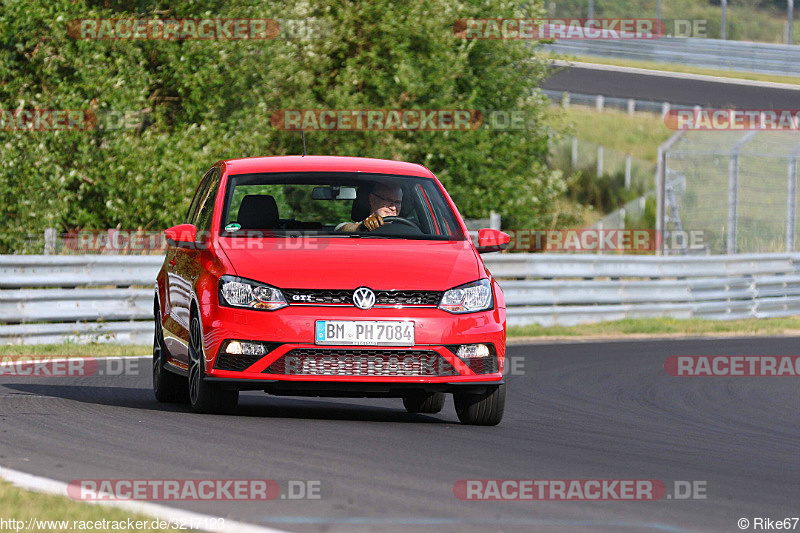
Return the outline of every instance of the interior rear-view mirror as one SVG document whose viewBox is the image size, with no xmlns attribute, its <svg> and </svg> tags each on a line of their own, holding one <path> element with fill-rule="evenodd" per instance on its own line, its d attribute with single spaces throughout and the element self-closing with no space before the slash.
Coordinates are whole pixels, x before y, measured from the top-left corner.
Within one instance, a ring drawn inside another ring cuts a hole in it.
<svg viewBox="0 0 800 533">
<path fill-rule="evenodd" d="M 317 200 L 356 200 L 356 189 L 352 187 L 329 186 L 325 187 L 321 186 L 319 187 L 314 187 L 312 191 L 312 199 Z"/>
</svg>

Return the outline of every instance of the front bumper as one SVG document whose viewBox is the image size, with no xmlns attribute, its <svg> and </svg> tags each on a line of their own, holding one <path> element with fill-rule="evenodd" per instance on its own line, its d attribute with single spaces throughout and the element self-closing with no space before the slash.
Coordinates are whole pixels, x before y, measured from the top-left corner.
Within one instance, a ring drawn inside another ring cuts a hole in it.
<svg viewBox="0 0 800 533">
<path fill-rule="evenodd" d="M 374 308 L 366 311 L 350 306 L 333 307 L 292 305 L 274 312 L 235 309 L 213 305 L 200 306 L 204 326 L 206 379 L 223 382 L 238 389 L 262 389 L 285 394 L 304 391 L 310 395 L 354 394 L 387 396 L 412 389 L 430 392 L 452 392 L 452 387 L 471 385 L 499 384 L 502 380 L 505 354 L 505 309 L 497 308 L 484 312 L 456 315 L 434 308 Z M 406 347 L 316 345 L 314 341 L 315 320 L 409 320 L 415 322 L 415 346 Z M 274 343 L 266 355 L 245 361 L 234 370 L 217 368 L 217 356 L 224 341 L 231 339 Z M 447 346 L 474 343 L 492 344 L 496 355 L 496 364 L 489 373 L 477 373 Z M 313 375 L 285 371 L 284 360 L 294 354 L 320 354 L 346 354 L 350 363 L 322 367 Z M 419 357 L 419 353 L 437 362 L 424 365 L 424 370 L 392 372 L 370 365 L 367 359 L 385 356 L 389 351 L 402 362 L 404 357 Z M 353 357 L 366 357 L 353 364 Z M 321 391 L 327 394 L 314 394 Z"/>
</svg>

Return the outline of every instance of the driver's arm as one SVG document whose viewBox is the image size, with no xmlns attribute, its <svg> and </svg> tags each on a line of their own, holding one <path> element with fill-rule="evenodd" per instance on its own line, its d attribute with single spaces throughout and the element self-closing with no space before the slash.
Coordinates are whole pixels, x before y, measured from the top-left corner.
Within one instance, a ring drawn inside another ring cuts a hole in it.
<svg viewBox="0 0 800 533">
<path fill-rule="evenodd" d="M 340 224 L 337 228 L 337 231 L 351 232 L 368 230 L 366 231 L 371 231 L 383 225 L 383 219 L 380 215 L 372 214 L 361 222 L 353 222 Z"/>
</svg>

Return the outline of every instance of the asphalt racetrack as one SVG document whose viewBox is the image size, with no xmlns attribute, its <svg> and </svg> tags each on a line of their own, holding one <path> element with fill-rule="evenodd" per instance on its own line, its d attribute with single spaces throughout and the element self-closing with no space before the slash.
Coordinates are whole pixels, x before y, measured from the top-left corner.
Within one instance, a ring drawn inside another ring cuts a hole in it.
<svg viewBox="0 0 800 533">
<path fill-rule="evenodd" d="M 571 66 L 555 68 L 553 74 L 541 85 L 545 89 L 610 97 L 627 98 L 692 106 L 697 105 L 708 108 L 763 109 L 795 109 L 800 99 L 800 91 L 794 89 L 732 83 L 731 80 L 709 81 L 676 77 L 668 73 L 661 75 L 606 70 L 602 65 L 597 68 Z"/>
<path fill-rule="evenodd" d="M 509 376 L 506 416 L 498 427 L 471 427 L 459 425 L 450 397 L 440 415 L 407 415 L 398 399 L 321 399 L 276 397 L 254 392 L 243 393 L 235 416 L 196 415 L 186 405 L 160 405 L 152 397 L 149 359 L 138 359 L 127 374 L 68 378 L 0 377 L 0 462 L 2 466 L 67 482 L 77 479 L 260 479 L 321 481 L 322 492 L 319 500 L 160 502 L 166 505 L 288 531 L 703 531 L 739 531 L 738 519 L 770 518 L 774 520 L 800 516 L 800 377 L 670 377 L 662 368 L 669 355 L 799 355 L 800 345 L 795 337 L 657 341 L 634 341 L 513 346 L 508 350 L 519 374 Z M 453 484 L 463 479 L 658 479 L 665 483 L 668 496 L 658 501 L 466 501 L 454 497 Z M 675 481 L 689 481 L 705 488 L 705 499 L 678 499 L 673 497 Z"/>
</svg>

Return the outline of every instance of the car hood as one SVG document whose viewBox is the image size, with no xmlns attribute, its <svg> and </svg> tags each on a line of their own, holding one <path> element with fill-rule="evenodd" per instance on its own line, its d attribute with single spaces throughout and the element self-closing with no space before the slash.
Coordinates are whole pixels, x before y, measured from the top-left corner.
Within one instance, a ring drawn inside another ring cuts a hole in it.
<svg viewBox="0 0 800 533">
<path fill-rule="evenodd" d="M 255 239 L 233 238 L 220 238 L 219 243 L 238 276 L 253 279 L 282 288 L 353 289 L 363 285 L 378 290 L 445 290 L 480 278 L 482 273 L 476 253 L 468 241 L 431 241 L 400 239 L 355 238 Z"/>
</svg>

